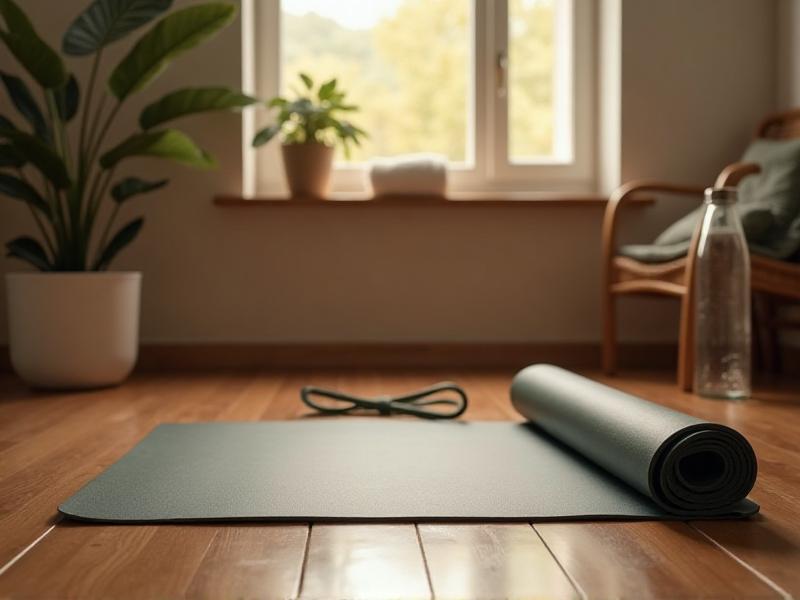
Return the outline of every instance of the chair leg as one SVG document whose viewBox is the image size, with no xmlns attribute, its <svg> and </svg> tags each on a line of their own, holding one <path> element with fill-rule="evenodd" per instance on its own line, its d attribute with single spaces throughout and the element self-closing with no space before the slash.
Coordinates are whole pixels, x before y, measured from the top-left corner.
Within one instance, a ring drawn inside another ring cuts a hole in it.
<svg viewBox="0 0 800 600">
<path fill-rule="evenodd" d="M 603 321 L 602 369 L 605 374 L 610 375 L 615 373 L 617 365 L 616 307 L 616 296 L 612 292 L 610 287 L 606 286 L 603 291 L 602 305 Z"/>
<path fill-rule="evenodd" d="M 695 278 L 695 268 L 701 228 L 699 222 L 693 234 L 686 260 L 686 267 L 684 278 L 686 289 L 681 299 L 681 307 L 678 366 L 678 386 L 683 391 L 689 392 L 693 391 L 695 360 L 695 289 L 696 285 Z"/>
<path fill-rule="evenodd" d="M 691 392 L 693 388 L 694 370 L 694 315 L 692 290 L 690 289 L 683 297 L 681 303 L 680 328 L 678 348 L 678 385 L 680 389 L 687 392 Z"/>
</svg>

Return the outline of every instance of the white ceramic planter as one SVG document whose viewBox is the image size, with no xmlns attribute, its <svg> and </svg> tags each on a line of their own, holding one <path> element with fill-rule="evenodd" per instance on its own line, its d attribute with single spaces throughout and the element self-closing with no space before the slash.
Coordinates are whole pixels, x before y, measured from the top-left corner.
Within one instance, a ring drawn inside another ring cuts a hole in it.
<svg viewBox="0 0 800 600">
<path fill-rule="evenodd" d="M 129 375 L 137 360 L 141 272 L 78 272 L 72 273 L 10 273 L 6 274 L 10 354 L 13 367 L 19 376 L 32 386 L 50 388 L 90 388 L 119 384 Z"/>
</svg>

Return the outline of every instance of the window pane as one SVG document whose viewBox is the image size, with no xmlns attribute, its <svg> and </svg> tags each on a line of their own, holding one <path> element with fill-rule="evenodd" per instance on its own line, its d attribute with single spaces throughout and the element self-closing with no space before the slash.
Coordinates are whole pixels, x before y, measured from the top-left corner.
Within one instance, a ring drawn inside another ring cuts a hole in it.
<svg viewBox="0 0 800 600">
<path fill-rule="evenodd" d="M 347 100 L 360 106 L 361 110 L 347 116 L 369 133 L 369 139 L 352 153 L 350 162 L 359 162 L 374 156 L 385 156 L 415 152 L 435 152 L 444 154 L 453 162 L 463 162 L 467 154 L 468 83 L 471 79 L 470 0 L 304 0 L 282 0 L 281 90 L 291 95 L 297 85 L 299 72 L 307 73 L 317 82 L 336 77 L 348 94 Z M 338 159 L 345 160 L 339 150 Z"/>
<path fill-rule="evenodd" d="M 509 64 L 508 75 L 509 154 L 511 162 L 531 162 L 538 158 L 555 156 L 556 113 L 555 115 L 556 82 L 555 3 L 559 0 L 509 0 L 508 47 Z"/>
</svg>

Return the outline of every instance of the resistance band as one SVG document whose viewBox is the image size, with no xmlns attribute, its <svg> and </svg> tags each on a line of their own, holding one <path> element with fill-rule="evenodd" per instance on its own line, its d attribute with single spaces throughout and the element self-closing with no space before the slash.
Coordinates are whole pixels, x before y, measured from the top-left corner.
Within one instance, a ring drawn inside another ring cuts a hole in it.
<svg viewBox="0 0 800 600">
<path fill-rule="evenodd" d="M 398 396 L 382 396 L 371 398 L 360 397 L 333 390 L 310 386 L 303 387 L 300 393 L 302 401 L 311 408 L 325 415 L 343 415 L 359 409 L 377 410 L 381 415 L 406 414 L 428 419 L 455 419 L 465 412 L 468 404 L 467 394 L 460 386 L 451 382 L 441 382 L 415 392 Z M 329 406 L 316 401 L 314 396 L 329 399 L 345 404 L 343 406 Z M 428 407 L 437 405 L 453 406 L 451 411 L 429 410 Z M 443 392 L 454 392 L 458 398 L 436 396 Z"/>
</svg>

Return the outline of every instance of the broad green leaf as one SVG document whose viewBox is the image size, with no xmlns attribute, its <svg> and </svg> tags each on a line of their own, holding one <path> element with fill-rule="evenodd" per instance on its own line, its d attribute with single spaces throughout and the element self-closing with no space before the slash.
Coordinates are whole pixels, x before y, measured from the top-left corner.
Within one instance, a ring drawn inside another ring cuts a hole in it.
<svg viewBox="0 0 800 600">
<path fill-rule="evenodd" d="M 172 0 L 96 0 L 74 20 L 62 39 L 62 50 L 66 55 L 81 56 L 94 53 L 145 24 L 170 8 Z"/>
<path fill-rule="evenodd" d="M 335 90 L 338 81 L 334 78 L 323 84 L 320 88 L 318 92 L 318 97 L 321 101 L 330 99 L 331 95 Z"/>
<path fill-rule="evenodd" d="M 68 122 L 74 117 L 78 110 L 80 95 L 77 81 L 73 75 L 70 75 L 66 85 L 54 91 L 55 95 L 57 110 L 62 121 Z"/>
<path fill-rule="evenodd" d="M 139 122 L 142 129 L 148 129 L 173 119 L 200 112 L 224 110 L 241 108 L 257 102 L 257 99 L 224 87 L 207 87 L 205 88 L 189 88 L 176 91 L 147 106 L 140 115 Z"/>
<path fill-rule="evenodd" d="M 311 77 L 304 73 L 300 73 L 299 76 L 305 85 L 309 90 L 312 89 L 313 85 L 313 81 Z"/>
<path fill-rule="evenodd" d="M 23 236 L 6 243 L 7 253 L 7 257 L 14 257 L 25 261 L 42 271 L 49 271 L 53 268 L 43 247 L 33 238 L 27 236 Z"/>
<path fill-rule="evenodd" d="M 0 173 L 0 193 L 8 196 L 28 203 L 48 216 L 50 213 L 48 205 L 45 201 L 33 187 L 26 182 L 14 176 L 4 173 Z"/>
<path fill-rule="evenodd" d="M 214 159 L 196 145 L 188 136 L 177 130 L 169 129 L 161 131 L 134 134 L 100 157 L 101 168 L 109 169 L 125 158 L 135 156 L 148 156 L 166 158 L 191 166 L 201 168 L 213 168 L 216 164 Z"/>
<path fill-rule="evenodd" d="M 307 98 L 300 98 L 285 105 L 282 110 L 289 114 L 295 113 L 302 116 L 305 116 L 319 110 L 319 108 L 315 107 L 311 100 Z"/>
<path fill-rule="evenodd" d="M 17 168 L 21 167 L 25 164 L 25 160 L 13 146 L 9 144 L 0 144 L 0 167 L 10 167 Z"/>
<path fill-rule="evenodd" d="M 236 5 L 221 3 L 210 3 L 191 6 L 173 13 L 163 18 L 139 40 L 113 71 L 109 80 L 109 86 L 115 97 L 121 100 L 144 87 L 162 71 L 173 59 L 209 38 L 226 25 L 235 17 Z"/>
<path fill-rule="evenodd" d="M 46 139 L 50 139 L 49 128 L 42 113 L 24 81 L 17 77 L 0 71 L 0 77 L 12 102 L 19 112 L 31 125 L 38 136 Z"/>
<path fill-rule="evenodd" d="M 155 181 L 147 181 L 134 177 L 128 177 L 113 186 L 111 193 L 113 198 L 117 203 L 121 203 L 133 196 L 150 192 L 163 187 L 168 183 L 167 179 Z"/>
<path fill-rule="evenodd" d="M 0 13 L 8 31 L 0 31 L 0 37 L 11 53 L 33 78 L 44 88 L 53 88 L 60 87 L 66 82 L 67 76 L 66 70 L 60 56 L 38 36 L 30 21 L 21 9 L 11 0 L 0 0 Z"/>
<path fill-rule="evenodd" d="M 141 229 L 143 222 L 143 218 L 137 218 L 120 229 L 113 237 L 102 251 L 94 265 L 93 270 L 105 270 L 117 254 L 121 250 L 135 239 Z"/>
<path fill-rule="evenodd" d="M 61 157 L 49 146 L 31 134 L 6 128 L 0 128 L 0 138 L 4 138 L 14 146 L 15 150 L 29 162 L 33 164 L 38 170 L 58 188 L 67 188 L 70 184 L 70 178 Z"/>
<path fill-rule="evenodd" d="M 342 121 L 336 123 L 335 127 L 342 137 L 345 137 L 351 139 L 357 143 L 359 136 L 366 137 L 366 132 L 358 127 L 346 121 Z"/>
<path fill-rule="evenodd" d="M 273 108 L 286 106 L 290 102 L 286 98 L 280 97 L 273 97 L 267 104 L 268 108 Z"/>
<path fill-rule="evenodd" d="M 31 22 L 18 5 L 11 0 L 0 0 L 0 13 L 8 30 L 21 34 L 36 34 Z"/>
<path fill-rule="evenodd" d="M 253 139 L 252 144 L 253 147 L 258 147 L 263 145 L 269 142 L 273 137 L 279 133 L 281 126 L 277 124 L 273 124 L 257 132 Z"/>
</svg>

